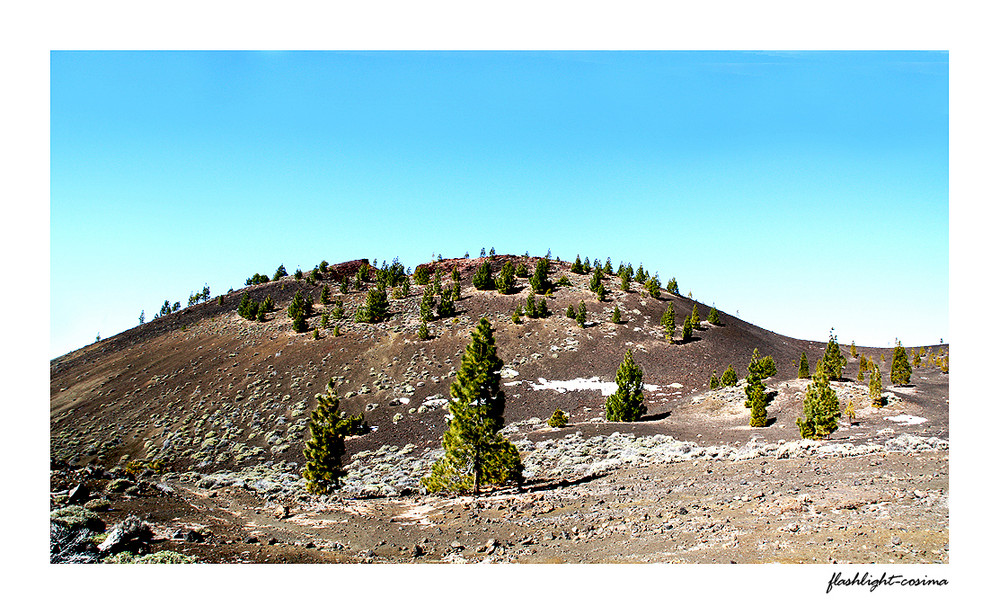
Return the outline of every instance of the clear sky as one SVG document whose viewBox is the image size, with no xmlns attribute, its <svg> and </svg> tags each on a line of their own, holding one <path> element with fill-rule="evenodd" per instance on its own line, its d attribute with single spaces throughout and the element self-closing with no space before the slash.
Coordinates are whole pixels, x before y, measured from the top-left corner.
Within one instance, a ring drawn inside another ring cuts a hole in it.
<svg viewBox="0 0 1000 615">
<path fill-rule="evenodd" d="M 493 247 L 500 253 L 609 258 L 677 278 L 682 293 L 771 330 L 802 339 L 824 340 L 832 326 L 842 343 L 924 345 L 949 339 L 949 56 L 942 52 L 56 52 L 50 55 L 50 292 L 52 357 L 137 325 L 141 309 L 149 320 L 166 298 L 186 306 L 188 296 L 208 282 L 214 295 L 242 286 L 248 275 L 360 258 L 393 259 L 412 267 L 436 254 L 451 258 Z"/>
</svg>

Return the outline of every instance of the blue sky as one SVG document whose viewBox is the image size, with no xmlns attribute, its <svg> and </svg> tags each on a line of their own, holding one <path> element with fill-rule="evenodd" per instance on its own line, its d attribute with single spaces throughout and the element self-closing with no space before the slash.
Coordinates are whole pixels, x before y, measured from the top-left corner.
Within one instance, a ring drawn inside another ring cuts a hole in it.
<svg viewBox="0 0 1000 615">
<path fill-rule="evenodd" d="M 907 346 L 948 341 L 949 189 L 949 64 L 945 52 L 242 52 L 53 52 L 50 57 L 50 211 L 51 357 L 137 325 L 141 309 L 150 317 L 166 299 L 183 303 L 207 282 L 215 295 L 240 286 L 249 274 L 358 258 L 399 259 L 410 268 L 438 253 L 450 258 L 492 247 L 501 253 L 612 258 L 677 278 L 683 293 L 781 334 L 822 341 L 833 326 L 842 342 L 889 346 L 897 336 Z"/>
</svg>

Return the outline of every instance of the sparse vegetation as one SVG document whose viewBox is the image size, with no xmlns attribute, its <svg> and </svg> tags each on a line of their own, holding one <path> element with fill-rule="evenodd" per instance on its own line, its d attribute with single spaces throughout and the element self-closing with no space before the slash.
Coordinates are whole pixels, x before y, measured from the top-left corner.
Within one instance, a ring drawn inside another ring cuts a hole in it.
<svg viewBox="0 0 1000 615">
<path fill-rule="evenodd" d="M 814 375 L 812 383 L 808 385 L 803 404 L 803 416 L 795 420 L 800 432 L 800 436 L 804 439 L 813 439 L 818 440 L 826 437 L 835 431 L 840 417 L 840 408 L 839 401 L 835 393 L 829 385 L 828 369 L 825 365 L 821 365 Z"/>
</svg>

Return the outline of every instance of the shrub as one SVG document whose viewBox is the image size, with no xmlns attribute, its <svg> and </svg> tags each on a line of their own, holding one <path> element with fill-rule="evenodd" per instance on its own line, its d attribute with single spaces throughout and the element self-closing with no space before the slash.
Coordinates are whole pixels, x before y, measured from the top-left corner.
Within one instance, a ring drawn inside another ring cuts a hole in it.
<svg viewBox="0 0 1000 615">
<path fill-rule="evenodd" d="M 616 391 L 605 400 L 606 420 L 631 422 L 637 420 L 646 413 L 646 408 L 643 403 L 644 399 L 643 386 L 643 371 L 633 360 L 631 350 L 627 350 L 624 358 L 617 371 L 615 380 L 617 387 Z"/>
<path fill-rule="evenodd" d="M 676 325 L 675 324 L 675 314 L 673 305 L 671 301 L 661 318 L 661 324 L 665 330 L 665 336 L 668 342 L 673 343 L 673 336 Z"/>
<path fill-rule="evenodd" d="M 557 408 L 553 413 L 548 421 L 548 425 L 553 428 L 560 428 L 564 427 L 568 424 L 568 420 L 566 415 L 561 409 Z"/>
<path fill-rule="evenodd" d="M 720 381 L 720 385 L 723 387 L 730 387 L 738 385 L 738 376 L 731 364 L 730 364 L 724 372 Z"/>
<path fill-rule="evenodd" d="M 651 297 L 655 299 L 659 299 L 661 295 L 659 279 L 655 275 L 646 281 L 645 286 L 647 290 Z"/>
<path fill-rule="evenodd" d="M 536 293 L 544 293 L 551 285 L 548 279 L 549 267 L 549 261 L 546 257 L 537 261 L 534 274 L 529 281 L 532 288 Z"/>
<path fill-rule="evenodd" d="M 719 315 L 718 310 L 713 306 L 710 311 L 707 319 L 709 323 L 716 326 L 720 326 L 722 324 Z"/>
<path fill-rule="evenodd" d="M 709 380 L 709 385 L 710 389 L 716 389 L 720 387 L 720 383 L 715 371 L 713 370 L 712 374 Z"/>
<path fill-rule="evenodd" d="M 575 320 L 576 316 L 575 308 L 572 304 L 568 306 L 567 307 L 566 312 L 566 316 L 571 319 Z"/>
<path fill-rule="evenodd" d="M 430 333 L 427 327 L 426 322 L 422 320 L 417 335 L 418 339 L 422 340 L 426 340 L 430 338 Z"/>
<path fill-rule="evenodd" d="M 587 315 L 587 311 L 586 306 L 583 300 L 581 300 L 576 310 L 576 316 L 575 314 L 576 321 L 581 327 L 585 326 Z"/>
<path fill-rule="evenodd" d="M 685 318 L 682 328 L 682 342 L 689 342 L 693 337 L 693 327 L 690 316 Z"/>
<path fill-rule="evenodd" d="M 616 304 L 611 318 L 611 322 L 615 324 L 621 324 L 621 314 L 618 306 Z"/>
<path fill-rule="evenodd" d="M 520 304 L 516 306 L 514 311 L 512 315 L 512 322 L 515 324 L 521 324 L 524 313 L 520 305 Z"/>
<path fill-rule="evenodd" d="M 519 278 L 529 278 L 529 273 L 526 266 L 523 261 L 516 266 L 515 271 L 515 276 Z"/>
<path fill-rule="evenodd" d="M 450 317 L 456 315 L 456 309 L 452 289 L 450 289 L 442 294 L 440 303 L 438 307 L 438 316 L 442 318 Z"/>
<path fill-rule="evenodd" d="M 322 287 L 320 294 L 320 300 L 321 304 L 326 305 L 330 303 L 331 297 L 330 290 L 329 286 L 324 284 Z"/>
<path fill-rule="evenodd" d="M 600 268 L 596 268 L 590 280 L 589 287 L 590 290 L 596 293 L 598 289 L 602 282 L 602 271 Z"/>
<path fill-rule="evenodd" d="M 701 329 L 701 323 L 700 316 L 696 302 L 692 307 L 692 311 L 690 317 L 691 323 L 693 327 L 697 329 Z"/>
</svg>

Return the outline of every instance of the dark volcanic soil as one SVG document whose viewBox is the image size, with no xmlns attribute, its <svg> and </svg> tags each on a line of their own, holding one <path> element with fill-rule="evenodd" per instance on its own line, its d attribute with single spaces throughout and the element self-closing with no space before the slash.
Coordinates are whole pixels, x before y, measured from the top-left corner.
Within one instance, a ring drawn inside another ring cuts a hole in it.
<svg viewBox="0 0 1000 615">
<path fill-rule="evenodd" d="M 695 302 L 666 293 L 656 300 L 643 290 L 613 291 L 602 305 L 586 287 L 590 276 L 570 274 L 566 263 L 555 263 L 550 280 L 566 275 L 572 287 L 557 287 L 547 300 L 551 316 L 514 325 L 509 316 L 528 294 L 526 279 L 515 296 L 473 289 L 470 278 L 481 259 L 439 262 L 447 288 L 452 265 L 463 269 L 458 316 L 431 322 L 432 340 L 417 340 L 417 307 L 423 288 L 415 284 L 409 297 L 391 300 L 391 319 L 373 326 L 350 319 L 365 294 L 358 290 L 332 296 L 345 302 L 340 336 L 292 333 L 285 308 L 297 289 L 319 296 L 319 287 L 288 278 L 248 289 L 257 301 L 270 294 L 278 306 L 265 323 L 248 322 L 234 313 L 243 290 L 172 314 L 54 360 L 49 368 L 53 507 L 60 505 L 67 490 L 84 480 L 95 494 L 104 494 L 109 479 L 84 479 L 78 469 L 90 463 L 122 474 L 129 461 L 160 462 L 167 478 L 149 472 L 132 493 L 106 493 L 113 507 L 100 515 L 110 524 L 134 512 L 155 529 L 155 548 L 192 554 L 206 562 L 722 562 L 852 562 L 911 563 L 948 561 L 948 448 L 894 452 L 886 444 L 898 436 L 948 440 L 948 377 L 928 361 L 914 370 L 910 387 L 887 387 L 888 406 L 876 410 L 867 402 L 867 385 L 854 382 L 859 362 L 850 356 L 842 381 L 834 384 L 843 406 L 853 399 L 859 424 L 843 424 L 827 443 L 874 447 L 860 455 L 677 459 L 664 463 L 621 464 L 605 471 L 533 477 L 522 492 L 498 489 L 479 498 L 443 498 L 418 494 L 318 499 L 299 492 L 266 493 L 241 486 L 199 487 L 199 475 L 252 468 L 298 469 L 312 400 L 332 377 L 345 411 L 363 412 L 376 431 L 348 441 L 348 459 L 364 461 L 371 452 L 406 447 L 413 458 L 441 446 L 448 390 L 473 327 L 483 315 L 494 324 L 505 384 L 507 422 L 523 425 L 518 436 L 527 446 L 579 433 L 584 440 L 617 433 L 648 437 L 660 434 L 701 447 L 744 447 L 797 441 L 805 381 L 796 379 L 799 355 L 805 351 L 813 367 L 826 345 L 786 338 L 721 313 L 722 326 L 703 325 L 689 344 L 667 344 L 659 321 L 670 300 L 681 323 Z M 775 395 L 768 408 L 769 427 L 750 430 L 741 386 L 712 392 L 707 379 L 732 364 L 742 378 L 754 348 L 775 358 L 779 374 L 765 382 Z M 599 382 L 613 383 L 616 367 L 629 348 L 644 371 L 648 416 L 634 424 L 604 422 Z M 569 414 L 571 426 L 553 431 L 543 424 L 557 406 Z M 584 329 L 564 314 L 583 299 L 590 321 Z M 890 349 L 857 348 L 888 371 Z M 171 538 L 184 529 L 198 528 L 204 543 Z M 316 300 L 311 329 L 327 309 Z M 625 322 L 611 324 L 613 306 L 619 305 Z M 703 319 L 711 306 L 698 303 Z M 945 345 L 926 352 L 948 352 Z"/>
</svg>

